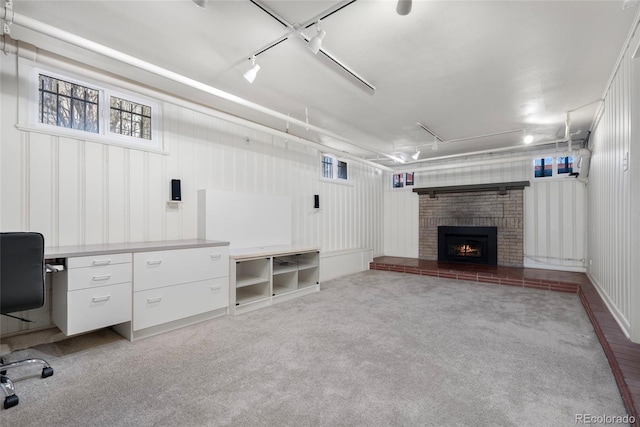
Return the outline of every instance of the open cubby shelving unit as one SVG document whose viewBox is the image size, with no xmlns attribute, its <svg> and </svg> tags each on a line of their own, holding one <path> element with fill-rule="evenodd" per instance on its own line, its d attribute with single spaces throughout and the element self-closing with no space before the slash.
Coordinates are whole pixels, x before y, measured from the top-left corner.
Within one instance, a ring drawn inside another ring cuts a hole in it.
<svg viewBox="0 0 640 427">
<path fill-rule="evenodd" d="M 319 291 L 319 250 L 315 248 L 297 248 L 289 246 L 273 246 L 275 247 L 254 248 L 232 251 L 230 258 L 230 310 L 232 314 L 239 314 L 310 293 Z"/>
</svg>

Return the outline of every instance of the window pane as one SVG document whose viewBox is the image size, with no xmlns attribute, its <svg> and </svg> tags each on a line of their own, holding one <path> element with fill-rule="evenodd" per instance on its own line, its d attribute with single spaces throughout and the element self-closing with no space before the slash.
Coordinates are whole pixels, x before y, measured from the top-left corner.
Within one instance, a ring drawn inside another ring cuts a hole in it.
<svg viewBox="0 0 640 427">
<path fill-rule="evenodd" d="M 50 93 L 43 93 L 41 97 L 40 112 L 40 122 L 51 125 L 57 125 L 57 121 L 56 96 Z"/>
<path fill-rule="evenodd" d="M 404 176 L 401 172 L 400 174 L 394 174 L 393 177 L 393 188 L 402 188 L 404 185 Z"/>
<path fill-rule="evenodd" d="M 557 160 L 558 170 L 558 174 L 569 174 L 573 172 L 573 160 L 572 156 L 566 156 L 564 157 L 558 157 Z"/>
<path fill-rule="evenodd" d="M 332 179 L 333 177 L 333 160 L 331 157 L 327 156 L 323 156 L 322 163 L 322 177 L 324 178 L 328 178 Z"/>
<path fill-rule="evenodd" d="M 97 104 L 86 104 L 86 124 L 84 130 L 89 132 L 98 133 L 99 117 L 99 113 Z"/>
<path fill-rule="evenodd" d="M 98 105 L 99 95 L 99 91 L 93 89 L 87 88 L 87 98 L 86 98 L 88 102 L 94 104 Z"/>
<path fill-rule="evenodd" d="M 58 85 L 58 93 L 61 95 L 69 96 L 69 98 L 72 94 L 72 90 L 73 86 L 74 85 L 69 82 L 59 80 L 57 81 Z"/>
<path fill-rule="evenodd" d="M 338 167 L 338 179 L 348 179 L 347 167 L 347 163 L 342 161 L 338 161 L 337 165 Z"/>
<path fill-rule="evenodd" d="M 142 126 L 142 138 L 147 139 L 152 139 L 151 128 L 151 119 L 147 117 L 143 117 Z"/>
<path fill-rule="evenodd" d="M 99 91 L 91 88 L 43 75 L 39 75 L 39 122 L 46 124 L 98 133 L 98 118 L 99 106 L 98 101 Z"/>
<path fill-rule="evenodd" d="M 84 104 L 81 100 L 73 99 L 72 102 L 72 113 L 71 124 L 72 128 L 81 130 L 85 130 L 85 123 Z"/>
<path fill-rule="evenodd" d="M 151 140 L 151 107 L 147 106 L 120 98 L 115 97 L 111 97 L 110 102 L 111 113 L 110 114 L 110 130 L 111 132 L 143 139 Z"/>
<path fill-rule="evenodd" d="M 553 168 L 553 163 L 552 165 L 553 159 L 551 158 L 541 158 L 534 160 L 534 177 L 548 177 L 552 176 Z"/>
<path fill-rule="evenodd" d="M 57 116 L 58 120 L 57 125 L 63 127 L 71 127 L 71 99 L 67 97 L 58 97 L 58 103 Z"/>
</svg>

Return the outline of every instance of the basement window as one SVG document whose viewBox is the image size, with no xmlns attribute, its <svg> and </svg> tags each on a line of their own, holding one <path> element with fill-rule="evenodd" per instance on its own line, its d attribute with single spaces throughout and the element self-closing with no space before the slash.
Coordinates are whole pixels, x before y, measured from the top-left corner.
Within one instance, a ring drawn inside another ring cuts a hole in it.
<svg viewBox="0 0 640 427">
<path fill-rule="evenodd" d="M 560 174 L 571 174 L 573 171 L 573 160 L 572 156 L 566 156 L 562 157 L 557 157 L 557 173 Z"/>
<path fill-rule="evenodd" d="M 110 132 L 116 134 L 124 135 L 144 139 L 151 140 L 152 130 L 152 107 L 114 96 L 110 96 Z"/>
<path fill-rule="evenodd" d="M 565 176 L 573 173 L 573 156 L 560 156 L 555 158 L 551 157 L 537 158 L 533 160 L 534 178 L 545 178 Z"/>
<path fill-rule="evenodd" d="M 549 177 L 553 176 L 553 158 L 539 158 L 534 160 L 534 177 L 536 178 Z"/>
<path fill-rule="evenodd" d="M 31 102 L 32 124 L 55 134 L 134 148 L 161 149 L 160 114 L 159 105 L 152 100 L 128 93 L 124 93 L 115 88 L 78 80 L 52 72 L 34 69 L 34 78 L 37 78 L 37 102 Z"/>
<path fill-rule="evenodd" d="M 401 173 L 393 174 L 391 184 L 392 188 L 395 189 L 413 186 L 414 184 L 414 171 L 409 173 Z"/>
<path fill-rule="evenodd" d="M 322 154 L 321 167 L 321 178 L 328 180 L 348 181 L 349 177 L 348 170 L 348 162 L 338 158 L 333 155 L 329 154 Z"/>
<path fill-rule="evenodd" d="M 99 90 L 71 82 L 40 74 L 39 79 L 39 122 L 55 126 L 95 133 L 99 132 Z"/>
</svg>

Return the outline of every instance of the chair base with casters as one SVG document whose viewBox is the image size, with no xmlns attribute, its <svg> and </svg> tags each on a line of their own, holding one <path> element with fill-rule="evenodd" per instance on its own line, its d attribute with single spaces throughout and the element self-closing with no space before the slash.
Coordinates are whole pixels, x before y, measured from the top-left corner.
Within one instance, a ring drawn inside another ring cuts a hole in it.
<svg viewBox="0 0 640 427">
<path fill-rule="evenodd" d="M 54 372 L 52 367 L 44 359 L 27 359 L 9 363 L 4 363 L 0 364 L 0 387 L 4 394 L 4 408 L 7 409 L 17 405 L 19 402 L 19 398 L 15 393 L 15 388 L 12 381 L 5 375 L 8 369 L 35 364 L 42 365 L 44 366 L 41 373 L 41 378 L 46 378 L 53 375 Z"/>
<path fill-rule="evenodd" d="M 44 260 L 44 235 L 34 232 L 1 232 L 0 237 L 0 314 L 26 321 L 28 320 L 9 314 L 43 307 L 45 300 L 45 274 L 47 270 Z M 4 360 L 0 360 L 0 387 L 5 395 L 4 404 L 5 409 L 15 406 L 19 403 L 19 399 L 15 392 L 13 382 L 6 376 L 7 370 L 15 368 L 34 364 L 43 365 L 41 377 L 45 378 L 53 375 L 53 369 L 44 359 L 26 359 L 10 363 L 4 363 Z"/>
</svg>

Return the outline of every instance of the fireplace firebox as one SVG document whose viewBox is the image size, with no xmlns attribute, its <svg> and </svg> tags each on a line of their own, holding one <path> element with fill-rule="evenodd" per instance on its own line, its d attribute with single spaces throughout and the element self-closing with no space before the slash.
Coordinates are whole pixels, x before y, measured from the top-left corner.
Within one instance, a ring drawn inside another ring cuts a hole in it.
<svg viewBox="0 0 640 427">
<path fill-rule="evenodd" d="M 438 226 L 438 261 L 449 262 L 476 263 L 476 264 L 497 265 L 497 227 L 443 226 Z"/>
</svg>

